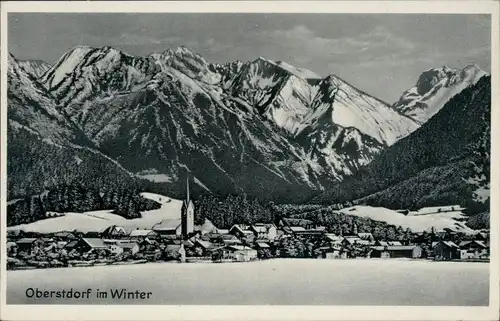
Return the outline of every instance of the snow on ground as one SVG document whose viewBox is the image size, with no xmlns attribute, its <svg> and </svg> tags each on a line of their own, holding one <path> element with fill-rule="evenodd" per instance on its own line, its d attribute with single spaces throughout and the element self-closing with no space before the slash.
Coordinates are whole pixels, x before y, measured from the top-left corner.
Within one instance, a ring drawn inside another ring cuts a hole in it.
<svg viewBox="0 0 500 321">
<path fill-rule="evenodd" d="M 341 209 L 340 212 L 350 215 L 370 218 L 377 221 L 382 221 L 395 226 L 400 226 L 404 229 L 409 228 L 414 232 L 430 231 L 433 226 L 436 231 L 441 231 L 445 228 L 448 228 L 452 230 L 473 234 L 475 232 L 464 224 L 466 223 L 455 220 L 457 219 L 465 217 L 461 211 L 452 211 L 444 213 L 438 213 L 429 215 L 413 216 L 406 216 L 393 210 L 381 207 L 357 206 Z"/>
<path fill-rule="evenodd" d="M 23 230 L 27 232 L 52 233 L 60 231 L 68 231 L 77 230 L 82 232 L 97 231 L 101 231 L 112 225 L 118 225 L 130 229 L 148 229 L 165 219 L 180 218 L 182 201 L 173 199 L 163 195 L 150 193 L 140 193 L 144 197 L 153 200 L 161 204 L 161 208 L 154 210 L 141 212 L 142 217 L 137 219 L 128 220 L 119 215 L 111 214 L 112 210 L 96 211 L 81 213 L 66 213 L 62 216 L 38 221 L 28 224 L 23 224 L 6 228 L 9 230 Z"/>
<path fill-rule="evenodd" d="M 274 259 L 254 262 L 218 264 L 208 263 L 186 264 L 154 263 L 134 265 L 82 267 L 7 271 L 7 304 L 145 304 L 144 300 L 113 300 L 110 295 L 104 299 L 91 295 L 89 300 L 33 298 L 27 298 L 25 292 L 27 287 L 50 289 L 56 284 L 59 289 L 73 289 L 77 291 L 96 289 L 106 290 L 125 287 L 130 290 L 151 291 L 153 295 L 147 304 L 240 305 L 359 305 L 372 306 L 376 305 L 391 306 L 484 306 L 488 305 L 489 289 L 489 263 L 437 262 L 422 260 L 373 259 L 333 260 L 297 259 Z"/>
</svg>

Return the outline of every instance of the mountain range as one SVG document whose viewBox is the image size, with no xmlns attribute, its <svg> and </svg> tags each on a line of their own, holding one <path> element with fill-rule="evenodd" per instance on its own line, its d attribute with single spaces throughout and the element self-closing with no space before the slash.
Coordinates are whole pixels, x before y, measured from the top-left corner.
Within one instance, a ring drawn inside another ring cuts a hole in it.
<svg viewBox="0 0 500 321">
<path fill-rule="evenodd" d="M 399 101 L 390 105 L 366 93 L 333 74 L 323 78 L 311 71 L 295 67 L 285 62 L 268 60 L 262 57 L 246 62 L 211 63 L 184 47 L 140 57 L 131 55 L 110 47 L 96 48 L 79 46 L 66 53 L 53 66 L 39 61 L 21 61 L 10 55 L 8 66 L 8 174 L 9 198 L 38 193 L 55 186 L 81 180 L 94 184 L 108 180 L 167 189 L 170 195 L 183 195 L 186 171 L 192 175 L 195 183 L 194 193 L 239 194 L 277 202 L 338 201 L 328 193 L 355 177 L 387 155 L 408 153 L 408 149 L 397 147 L 443 125 L 445 115 L 435 120 L 449 99 L 480 83 L 486 73 L 473 64 L 460 71 L 446 67 L 426 71 L 419 78 L 416 85 L 405 92 Z M 448 113 L 459 119 L 471 116 L 459 107 L 449 107 Z M 443 140 L 444 130 L 435 130 Z M 371 192 L 388 187 L 377 185 Z"/>
</svg>

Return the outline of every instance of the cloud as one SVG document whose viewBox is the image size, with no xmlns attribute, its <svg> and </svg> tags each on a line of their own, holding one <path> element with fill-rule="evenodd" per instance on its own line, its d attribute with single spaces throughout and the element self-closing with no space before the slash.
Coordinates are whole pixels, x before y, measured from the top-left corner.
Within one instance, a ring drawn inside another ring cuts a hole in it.
<svg viewBox="0 0 500 321">
<path fill-rule="evenodd" d="M 395 52 L 408 52 L 415 49 L 415 44 L 404 38 L 397 36 L 386 29 L 382 27 L 377 27 L 364 33 L 355 36 L 347 37 L 323 37 L 303 25 L 298 25 L 291 29 L 287 30 L 260 31 L 256 36 L 262 41 L 275 43 L 295 54 L 306 55 L 310 59 L 326 58 L 331 59 L 352 61 L 358 58 L 368 59 L 372 57 L 388 54 Z"/>
</svg>

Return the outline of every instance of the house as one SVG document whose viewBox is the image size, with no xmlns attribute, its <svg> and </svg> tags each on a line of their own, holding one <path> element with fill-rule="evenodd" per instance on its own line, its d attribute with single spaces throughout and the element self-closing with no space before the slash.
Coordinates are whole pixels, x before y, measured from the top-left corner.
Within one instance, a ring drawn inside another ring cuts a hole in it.
<svg viewBox="0 0 500 321">
<path fill-rule="evenodd" d="M 209 233 L 202 235 L 199 239 L 213 243 L 222 243 L 221 236 L 220 234 L 216 233 Z M 197 237 L 196 239 L 198 239 Z"/>
<path fill-rule="evenodd" d="M 182 233 L 182 224 L 181 226 L 182 219 L 178 218 L 180 219 L 165 219 L 163 220 L 159 223 L 155 224 L 152 228 L 153 231 L 159 235 L 163 236 L 166 235 L 180 237 Z"/>
<path fill-rule="evenodd" d="M 361 237 L 360 239 L 357 235 L 355 236 L 346 236 L 343 238 L 342 245 L 347 246 L 351 246 L 361 241 Z"/>
<path fill-rule="evenodd" d="M 148 238 L 144 238 L 144 239 L 138 241 L 139 248 L 141 252 L 148 252 L 155 251 L 158 247 L 158 243 L 154 240 L 152 240 Z"/>
<path fill-rule="evenodd" d="M 259 240 L 254 243 L 257 250 L 263 250 L 270 249 L 271 247 L 268 243 L 262 240 Z"/>
<path fill-rule="evenodd" d="M 460 259 L 472 259 L 485 258 L 489 257 L 489 250 L 487 245 L 482 241 L 474 240 L 476 241 L 464 241 L 460 242 L 459 246 L 460 250 Z"/>
<path fill-rule="evenodd" d="M 157 235 L 158 234 L 154 231 L 150 229 L 135 229 L 137 230 L 132 230 L 128 236 L 131 239 L 138 240 L 140 239 L 141 240 L 146 238 L 151 239 L 155 239 Z"/>
<path fill-rule="evenodd" d="M 250 227 L 250 230 L 255 234 L 253 235 L 257 238 L 265 238 L 269 240 L 275 240 L 277 236 L 277 229 L 275 225 L 271 223 L 266 224 L 264 223 L 256 223 Z"/>
<path fill-rule="evenodd" d="M 101 236 L 107 238 L 121 238 L 126 236 L 130 233 L 122 226 L 112 225 L 110 226 L 101 232 Z"/>
<path fill-rule="evenodd" d="M 220 235 L 220 239 L 224 245 L 241 245 L 242 243 L 235 235 L 229 234 Z"/>
<path fill-rule="evenodd" d="M 20 239 L 16 242 L 17 246 L 18 252 L 26 252 L 30 253 L 38 247 L 44 247 L 45 241 L 41 238 L 23 238 L 21 239 Z"/>
<path fill-rule="evenodd" d="M 334 259 L 347 258 L 347 252 L 343 251 L 340 247 L 334 247 L 327 246 L 318 248 L 319 253 L 318 258 L 327 259 Z"/>
<path fill-rule="evenodd" d="M 360 239 L 365 240 L 371 241 L 371 242 L 375 240 L 372 234 L 370 233 L 358 233 L 357 235 Z"/>
<path fill-rule="evenodd" d="M 394 246 L 377 246 L 371 247 L 370 257 L 387 258 L 418 258 L 422 257 L 422 248 L 418 246 L 414 245 L 406 246 L 396 245 Z"/>
<path fill-rule="evenodd" d="M 81 239 L 68 243 L 65 247 L 65 249 L 69 252 L 73 250 L 75 250 L 81 253 L 87 253 L 92 252 L 98 250 L 104 250 L 108 251 L 110 246 L 106 244 L 103 239 L 97 238 L 81 238 Z"/>
<path fill-rule="evenodd" d="M 18 245 L 14 242 L 11 241 L 6 243 L 6 249 L 7 255 L 10 255 L 15 256 L 15 254 L 17 254 L 18 249 Z"/>
<path fill-rule="evenodd" d="M 119 243 L 118 246 L 119 246 L 123 249 L 123 253 L 126 253 L 132 255 L 136 254 L 140 249 L 139 245 L 135 242 L 122 242 L 124 243 Z"/>
<path fill-rule="evenodd" d="M 432 249 L 434 256 L 435 259 L 440 260 L 446 260 L 459 259 L 460 257 L 460 249 L 458 245 L 451 241 L 439 241 L 434 245 Z"/>
<path fill-rule="evenodd" d="M 55 238 L 62 241 L 70 241 L 75 239 L 76 237 L 74 234 L 68 231 L 61 231 L 59 232 L 58 232 L 53 235 L 54 237 Z"/>
<path fill-rule="evenodd" d="M 330 233 L 326 233 L 328 234 L 324 234 L 324 238 L 325 242 L 329 244 L 330 246 L 334 247 L 338 246 L 337 247 L 341 245 L 343 238 L 344 237 L 340 236 Z"/>
<path fill-rule="evenodd" d="M 314 223 L 310 220 L 305 219 L 289 218 L 282 218 L 279 223 L 279 226 L 282 227 L 300 226 L 307 230 L 307 229 L 311 229 L 314 227 Z"/>
<path fill-rule="evenodd" d="M 194 243 L 193 248 L 198 254 L 200 256 L 209 256 L 211 255 L 211 251 L 214 247 L 214 246 L 211 242 L 202 240 L 201 239 L 197 239 Z"/>
<path fill-rule="evenodd" d="M 388 241 L 384 241 L 378 240 L 376 241 L 375 241 L 374 245 L 377 246 L 381 246 L 386 247 L 384 246 L 389 246 L 389 242 Z"/>
<path fill-rule="evenodd" d="M 399 241 L 384 241 L 378 240 L 374 242 L 375 247 L 376 246 L 402 246 L 402 243 Z"/>
<path fill-rule="evenodd" d="M 177 260 L 181 262 L 185 262 L 186 258 L 186 251 L 183 244 L 179 244 L 168 244 L 165 249 L 164 254 L 164 258 L 167 260 Z"/>
<path fill-rule="evenodd" d="M 354 244 L 356 245 L 369 246 L 374 244 L 375 243 L 369 240 L 361 239 L 360 240 L 356 240 Z"/>
<path fill-rule="evenodd" d="M 248 226 L 235 224 L 236 225 L 233 225 L 229 231 L 229 233 L 234 235 L 240 239 L 240 240 L 244 240 L 249 242 L 253 241 L 254 237 L 254 233 L 250 230 L 247 229 L 247 227 Z"/>
<path fill-rule="evenodd" d="M 254 249 L 247 246 L 237 245 L 230 245 L 218 248 L 216 248 L 211 252 L 215 255 L 213 257 L 215 261 L 222 260 L 230 260 L 240 262 L 245 262 L 255 260 L 257 259 L 257 250 Z"/>
<path fill-rule="evenodd" d="M 304 232 L 307 230 L 304 227 L 300 226 L 285 226 L 284 225 L 283 230 L 286 234 L 295 234 L 299 232 Z"/>
</svg>

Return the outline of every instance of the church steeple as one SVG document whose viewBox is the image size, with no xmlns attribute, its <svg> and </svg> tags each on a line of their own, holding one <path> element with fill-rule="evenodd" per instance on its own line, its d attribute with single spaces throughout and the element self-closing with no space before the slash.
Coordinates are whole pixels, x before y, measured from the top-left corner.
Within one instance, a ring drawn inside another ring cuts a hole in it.
<svg viewBox="0 0 500 321">
<path fill-rule="evenodd" d="M 181 213 L 181 224 L 182 238 L 187 239 L 193 233 L 194 229 L 194 205 L 190 198 L 189 173 L 187 173 L 186 180 L 186 198 L 182 204 Z"/>
<path fill-rule="evenodd" d="M 190 196 L 189 181 L 189 174 L 187 174 L 186 179 L 186 186 L 187 192 L 186 203 L 189 204 L 190 200 Z"/>
</svg>

